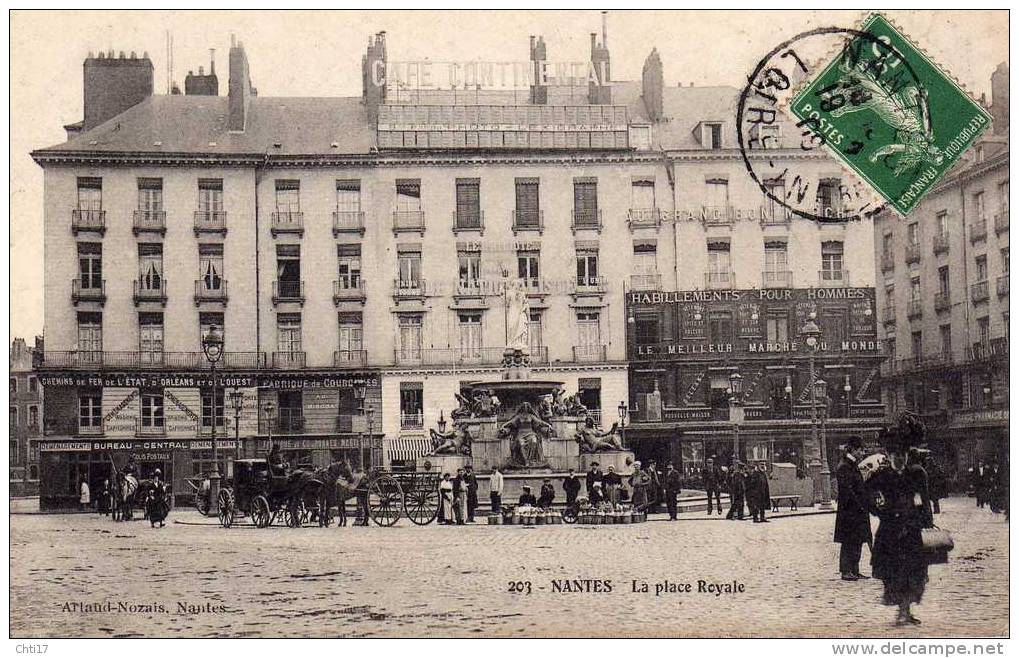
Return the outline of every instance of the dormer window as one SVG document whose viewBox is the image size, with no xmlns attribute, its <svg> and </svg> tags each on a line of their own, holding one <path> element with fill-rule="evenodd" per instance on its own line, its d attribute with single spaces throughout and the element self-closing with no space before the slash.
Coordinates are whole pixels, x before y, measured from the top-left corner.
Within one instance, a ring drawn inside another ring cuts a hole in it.
<svg viewBox="0 0 1019 658">
<path fill-rule="evenodd" d="M 719 150 L 722 148 L 722 122 L 702 122 L 700 125 L 700 139 L 701 145 L 708 149 Z"/>
<path fill-rule="evenodd" d="M 651 129 L 649 125 L 631 125 L 629 128 L 629 139 L 631 148 L 639 150 L 647 150 L 651 148 L 651 137 L 650 133 Z"/>
</svg>

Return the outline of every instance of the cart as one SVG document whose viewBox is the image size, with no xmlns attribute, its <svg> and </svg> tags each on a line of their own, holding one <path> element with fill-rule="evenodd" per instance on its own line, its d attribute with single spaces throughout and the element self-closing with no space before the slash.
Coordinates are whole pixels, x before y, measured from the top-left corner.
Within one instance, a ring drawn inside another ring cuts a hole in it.
<svg viewBox="0 0 1019 658">
<path fill-rule="evenodd" d="M 405 472 L 377 470 L 370 472 L 365 484 L 365 488 L 358 491 L 361 495 L 367 495 L 368 516 L 379 526 L 392 527 L 403 515 L 416 525 L 427 525 L 433 522 L 437 516 L 440 503 L 439 484 L 440 474 L 429 472 Z"/>
<path fill-rule="evenodd" d="M 243 459 L 234 461 L 234 475 L 231 481 L 225 481 L 218 495 L 216 510 L 221 525 L 226 528 L 231 527 L 236 519 L 247 516 L 257 528 L 266 528 L 277 522 L 290 527 L 300 527 L 311 513 L 305 502 L 303 492 L 293 492 L 288 485 L 288 477 L 284 475 L 274 475 L 267 459 Z M 320 526 L 330 516 L 320 511 L 318 515 Z"/>
</svg>

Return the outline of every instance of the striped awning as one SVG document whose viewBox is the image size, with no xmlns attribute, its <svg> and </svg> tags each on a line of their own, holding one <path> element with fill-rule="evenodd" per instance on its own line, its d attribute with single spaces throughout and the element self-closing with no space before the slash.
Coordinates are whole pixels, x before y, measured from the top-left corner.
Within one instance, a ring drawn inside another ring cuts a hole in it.
<svg viewBox="0 0 1019 658">
<path fill-rule="evenodd" d="M 420 436 L 418 437 L 406 437 L 387 439 L 384 444 L 387 461 L 413 459 L 427 454 L 432 450 L 431 442 L 428 438 Z"/>
</svg>

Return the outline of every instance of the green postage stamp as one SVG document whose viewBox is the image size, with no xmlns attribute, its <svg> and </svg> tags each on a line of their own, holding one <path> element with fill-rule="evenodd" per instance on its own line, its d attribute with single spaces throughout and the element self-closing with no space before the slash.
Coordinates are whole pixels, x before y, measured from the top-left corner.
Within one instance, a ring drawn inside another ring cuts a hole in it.
<svg viewBox="0 0 1019 658">
<path fill-rule="evenodd" d="M 933 62 L 900 33 L 879 13 L 869 17 L 832 62 L 796 96 L 789 109 L 830 147 L 832 151 L 864 179 L 902 215 L 908 214 L 948 171 L 991 121 L 990 115 Z"/>
</svg>

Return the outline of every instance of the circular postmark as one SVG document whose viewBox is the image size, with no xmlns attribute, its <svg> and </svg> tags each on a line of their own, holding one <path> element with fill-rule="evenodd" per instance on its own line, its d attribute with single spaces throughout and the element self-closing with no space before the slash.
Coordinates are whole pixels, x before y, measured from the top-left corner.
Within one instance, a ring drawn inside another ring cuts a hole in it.
<svg viewBox="0 0 1019 658">
<path fill-rule="evenodd" d="M 829 142 L 848 140 L 848 148 L 864 148 L 868 135 L 845 135 L 816 115 L 800 119 L 786 113 L 801 84 L 811 80 L 834 60 L 846 60 L 853 66 L 886 67 L 888 61 L 900 64 L 919 89 L 920 84 L 909 62 L 887 41 L 866 32 L 850 28 L 820 27 L 798 34 L 775 47 L 762 58 L 748 78 L 737 105 L 736 127 L 739 149 L 748 173 L 765 195 L 792 215 L 819 222 L 844 222 L 871 218 L 885 208 L 885 202 L 869 184 L 822 148 Z M 837 103 L 860 104 L 868 99 L 860 90 L 846 85 L 826 88 L 819 92 L 819 103 L 829 106 Z M 792 157 L 778 135 L 783 128 L 793 128 L 799 135 L 798 154 Z M 859 55 L 863 47 L 871 47 L 876 58 L 865 60 Z M 777 153 L 775 141 L 787 151 L 783 154 Z M 836 176 L 832 174 L 833 167 L 842 169 Z"/>
</svg>

